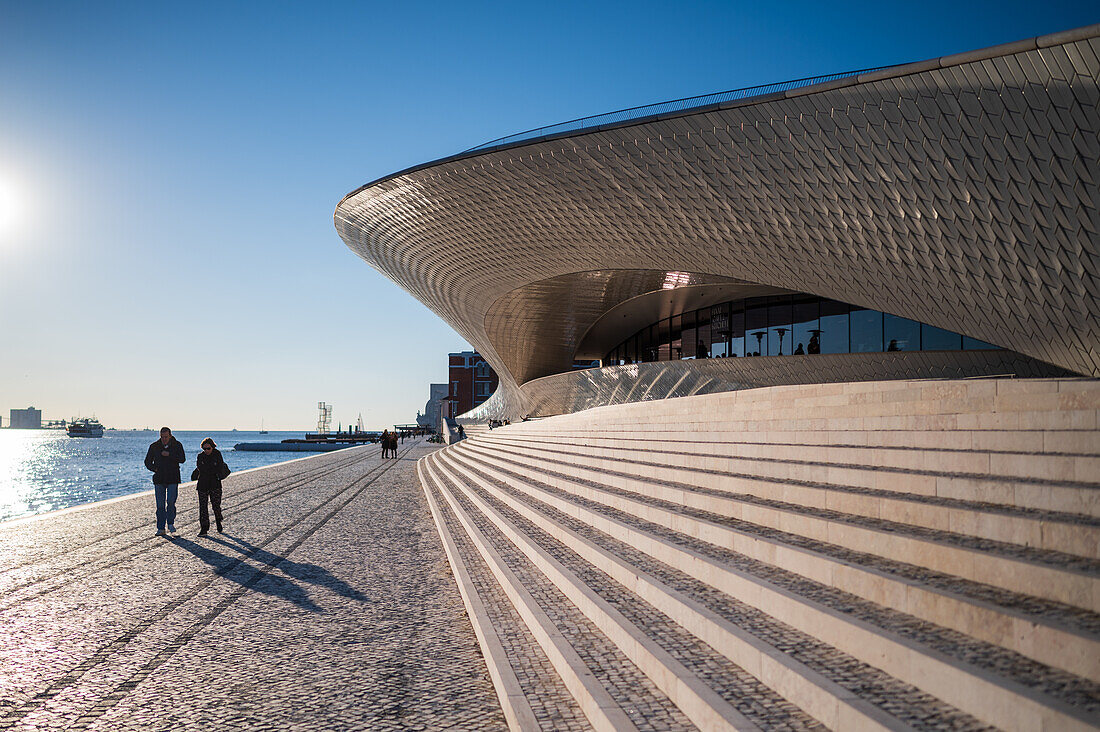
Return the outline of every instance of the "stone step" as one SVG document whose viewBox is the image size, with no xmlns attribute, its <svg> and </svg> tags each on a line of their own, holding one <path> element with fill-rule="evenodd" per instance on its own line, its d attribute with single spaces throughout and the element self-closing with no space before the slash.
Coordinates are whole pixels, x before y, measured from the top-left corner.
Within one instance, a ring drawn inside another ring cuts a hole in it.
<svg viewBox="0 0 1100 732">
<path fill-rule="evenodd" d="M 838 596 L 837 590 L 798 578 L 784 584 L 774 568 L 756 568 L 761 574 L 745 571 L 746 559 L 684 536 L 660 535 L 646 522 L 607 510 L 595 510 L 578 495 L 560 491 L 514 472 L 501 471 L 470 450 L 451 450 L 439 456 L 440 463 L 488 476 L 526 494 L 710 586 L 795 629 L 801 631 L 985 721 L 1009 729 L 1039 728 L 1044 725 L 1082 729 L 1094 722 L 1095 709 L 1082 710 L 1074 705 L 1096 686 L 1053 669 L 1045 669 L 1014 654 L 1013 668 L 1032 665 L 1020 678 L 1006 678 L 993 670 L 998 668 L 995 658 L 984 669 L 967 660 L 969 653 L 1000 654 L 1010 653 L 973 640 L 957 658 L 944 652 L 964 644 L 965 637 L 934 628 L 850 596 Z M 1086 692 L 1066 693 L 1067 687 L 1086 685 Z"/>
<path fill-rule="evenodd" d="M 1100 557 L 1100 491 L 1100 486 L 1070 485 L 1016 481 L 1000 477 L 985 478 L 977 473 L 961 476 L 933 472 L 818 463 L 809 451 L 803 458 L 772 459 L 732 457 L 702 452 L 711 445 L 698 445 L 700 452 L 672 452 L 655 445 L 623 446 L 621 440 L 612 447 L 587 445 L 556 438 L 541 440 L 530 437 L 502 437 L 479 443 L 487 448 L 540 456 L 600 470 L 626 472 L 660 481 L 682 483 L 714 490 L 744 493 L 768 499 L 909 524 L 1096 559 Z M 1028 504 L 1053 502 L 1056 496 L 1065 507 L 1085 507 L 1085 514 L 1042 510 Z M 970 485 L 982 490 L 970 491 L 964 500 L 957 495 Z M 1013 499 L 1014 495 L 1027 498 L 1022 508 Z"/>
<path fill-rule="evenodd" d="M 552 582 L 587 617 L 700 728 L 804 728 L 816 726 L 813 719 L 757 681 L 752 676 L 690 634 L 655 607 L 534 524 L 501 503 L 441 456 L 435 464 L 469 513 L 489 522 L 541 569 L 547 582 Z M 733 705 L 744 706 L 745 715 Z M 747 699 L 755 700 L 745 707 Z"/>
<path fill-rule="evenodd" d="M 671 730 L 692 729 L 692 723 L 663 693 L 622 654 L 603 632 L 578 610 L 500 531 L 470 509 L 468 500 L 455 492 L 435 469 L 433 455 L 426 459 L 425 470 L 431 489 L 437 491 L 437 502 L 448 507 L 518 614 L 593 727 L 598 730 Z"/>
<path fill-rule="evenodd" d="M 783 430 L 775 429 L 729 432 L 726 439 L 731 442 L 788 445 L 805 445 L 811 447 L 875 447 L 923 450 L 974 450 L 1042 454 L 1061 454 L 1094 456 L 1100 453 L 1100 430 L 969 430 L 949 429 L 925 430 L 879 429 L 858 429 Z M 568 415 L 538 428 L 518 424 L 499 431 L 481 431 L 483 435 L 514 434 L 550 435 L 557 434 L 583 440 L 597 433 L 608 439 L 644 439 L 654 441 L 669 440 L 691 444 L 699 440 L 689 440 L 674 429 L 655 430 L 642 436 L 631 425 L 573 424 Z M 702 442 L 715 441 L 717 432 L 709 429 L 702 435 Z"/>
<path fill-rule="evenodd" d="M 654 449 L 695 456 L 752 458 L 803 461 L 828 464 L 855 465 L 913 471 L 935 471 L 949 473 L 970 473 L 1019 479 L 1084 483 L 1100 488 L 1100 453 L 1042 453 L 1012 446 L 997 450 L 967 447 L 955 444 L 939 447 L 810 444 L 805 442 L 785 443 L 773 439 L 762 440 L 755 434 L 711 432 L 706 440 L 684 440 L 673 431 L 663 435 L 634 436 L 627 434 L 609 436 L 602 430 L 583 429 L 533 433 L 501 431 L 497 434 L 485 434 L 484 439 L 520 439 L 555 440 L 588 447 Z"/>
<path fill-rule="evenodd" d="M 490 438 L 494 443 L 531 441 L 556 444 L 595 455 L 629 456 L 659 452 L 666 464 L 712 471 L 744 473 L 788 479 L 839 484 L 853 487 L 899 492 L 1092 517 L 1100 517 L 1100 485 L 1088 465 L 1097 463 L 1097 456 L 1035 455 L 1015 453 L 993 454 L 978 450 L 928 451 L 918 448 L 844 447 L 735 441 L 719 434 L 694 441 L 677 439 L 593 436 L 591 429 L 585 434 L 501 434 Z M 1081 482 L 1065 475 L 1082 477 Z"/>
<path fill-rule="evenodd" d="M 1088 380 L 1076 384 L 1082 388 L 1075 392 L 1040 394 L 1026 393 L 970 399 L 953 398 L 950 385 L 926 399 L 929 387 L 902 389 L 896 401 L 871 402 L 865 394 L 838 394 L 828 397 L 813 396 L 812 387 L 775 387 L 602 407 L 569 416 L 578 420 L 576 424 L 598 424 L 608 429 L 626 428 L 641 431 L 663 431 L 655 420 L 689 433 L 714 429 L 741 431 L 788 429 L 797 431 L 831 429 L 840 430 L 929 430 L 1096 431 L 1100 424 L 1097 407 L 1100 402 L 1100 382 Z M 539 428 L 539 422 L 526 422 L 512 427 Z M 986 388 L 998 387 L 990 382 Z"/>
<path fill-rule="evenodd" d="M 464 447 L 453 455 L 468 456 L 482 464 L 508 471 L 525 480 L 536 480 L 550 487 L 676 531 L 690 537 L 725 549 L 730 548 L 748 557 L 904 612 L 1008 648 L 1077 675 L 1100 681 L 1100 617 L 1094 613 L 957 578 L 949 572 L 934 572 L 906 561 L 889 560 L 873 554 L 857 552 L 843 546 L 700 510 L 620 488 L 577 480 L 531 468 L 528 463 Z"/>
<path fill-rule="evenodd" d="M 574 556 L 573 564 L 588 563 L 619 584 L 608 593 L 616 596 L 615 606 L 622 607 L 624 592 L 633 594 L 680 626 L 680 633 L 690 633 L 733 662 L 739 674 L 749 673 L 772 690 L 730 690 L 743 698 L 750 695 L 768 710 L 782 705 L 783 697 L 832 729 L 866 728 L 883 729 L 906 729 L 918 722 L 965 728 L 977 722 L 926 694 L 774 620 L 619 541 L 536 500 L 521 491 L 445 455 L 439 461 L 495 511 L 506 514 L 529 536 L 541 536 L 543 544 L 558 543 Z M 773 719 L 753 719 L 769 729 L 776 725 Z M 598 591 L 609 592 L 606 583 L 597 581 Z M 722 665 L 709 659 L 706 666 L 713 669 Z M 662 626 L 651 621 L 644 625 L 650 629 Z M 711 682 L 721 685 L 721 678 Z"/>
<path fill-rule="evenodd" d="M 626 473 L 601 470 L 525 455 L 516 468 L 534 473 L 558 473 L 558 481 L 590 481 L 685 506 L 830 543 L 897 561 L 913 561 L 932 570 L 1097 612 L 1100 605 L 1100 570 L 1096 561 L 1048 551 L 1029 548 L 822 509 L 818 509 L 680 483 L 663 482 Z M 492 455 L 493 446 L 472 444 L 466 450 Z"/>
<path fill-rule="evenodd" d="M 554 667 L 513 607 L 449 507 L 442 501 L 437 489 L 426 474 L 424 461 L 419 461 L 417 467 L 420 482 L 484 657 L 506 719 L 511 730 L 585 730 L 590 728 L 584 713 L 555 671 Z"/>
<path fill-rule="evenodd" d="M 602 419 L 611 424 L 651 412 L 655 404 L 659 414 L 710 422 L 735 415 L 737 419 L 784 419 L 812 417 L 841 418 L 888 417 L 901 415 L 924 416 L 967 416 L 973 426 L 1020 429 L 1051 429 L 1059 423 L 1063 429 L 1096 429 L 1096 411 L 1100 408 L 1100 384 L 1095 380 L 1080 381 L 1012 382 L 1008 380 L 992 381 L 894 382 L 880 389 L 858 390 L 848 383 L 828 394 L 818 385 L 778 386 L 604 407 L 598 410 Z"/>
<path fill-rule="evenodd" d="M 1100 437 L 1096 428 L 1021 428 L 960 426 L 958 415 L 898 415 L 886 417 L 857 417 L 813 416 L 803 412 L 791 419 L 738 419 L 735 412 L 709 416 L 679 416 L 656 412 L 651 415 L 640 413 L 617 418 L 601 412 L 615 407 L 603 407 L 572 415 L 562 415 L 547 423 L 533 422 L 511 425 L 503 429 L 510 432 L 571 429 L 591 433 L 594 427 L 607 434 L 643 435 L 660 437 L 675 434 L 682 439 L 706 439 L 718 430 L 742 436 L 773 433 L 792 443 L 877 444 L 878 439 L 903 446 L 991 449 L 1007 449 L 998 446 L 1009 440 L 1009 449 L 1038 452 L 1096 454 Z"/>
</svg>

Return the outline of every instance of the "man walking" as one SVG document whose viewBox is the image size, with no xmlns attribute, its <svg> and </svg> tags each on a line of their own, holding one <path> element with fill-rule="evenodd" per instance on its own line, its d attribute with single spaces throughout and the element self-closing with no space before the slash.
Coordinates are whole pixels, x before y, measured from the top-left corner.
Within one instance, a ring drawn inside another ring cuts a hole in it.
<svg viewBox="0 0 1100 732">
<path fill-rule="evenodd" d="M 166 534 L 166 525 L 168 534 L 175 534 L 174 520 L 176 515 L 176 502 L 178 491 L 178 485 L 181 481 L 179 465 L 186 461 L 185 449 L 172 435 L 170 428 L 164 426 L 160 431 L 160 439 L 152 443 L 148 449 L 144 464 L 153 474 L 154 491 L 156 502 L 157 537 Z"/>
</svg>

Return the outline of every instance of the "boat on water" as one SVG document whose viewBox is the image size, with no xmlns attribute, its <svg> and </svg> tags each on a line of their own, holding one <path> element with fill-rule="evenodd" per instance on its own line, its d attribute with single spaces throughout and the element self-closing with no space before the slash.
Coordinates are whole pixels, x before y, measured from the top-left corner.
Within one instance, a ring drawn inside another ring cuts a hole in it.
<svg viewBox="0 0 1100 732">
<path fill-rule="evenodd" d="M 104 429 L 103 425 L 95 418 L 80 418 L 71 420 L 66 429 L 69 437 L 103 438 Z"/>
</svg>

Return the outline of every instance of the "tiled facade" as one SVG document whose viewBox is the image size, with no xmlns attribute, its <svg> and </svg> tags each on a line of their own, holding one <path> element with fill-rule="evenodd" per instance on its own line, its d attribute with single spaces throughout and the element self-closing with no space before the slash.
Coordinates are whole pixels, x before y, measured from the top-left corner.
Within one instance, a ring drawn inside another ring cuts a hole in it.
<svg viewBox="0 0 1100 732">
<path fill-rule="evenodd" d="M 1095 161 L 1100 157 L 1100 26 L 893 68 L 783 92 L 590 130 L 550 136 L 455 156 L 390 176 L 351 193 L 337 206 L 335 225 L 350 248 L 431 307 L 482 353 L 502 378 L 495 401 L 497 412 L 518 417 L 533 379 L 569 371 L 581 338 L 613 307 L 661 287 L 673 275 L 687 283 L 742 283 L 817 295 L 911 319 L 975 338 L 1073 373 L 1100 376 L 1100 336 L 1097 271 L 1100 266 L 1100 189 Z M 753 366 L 773 370 L 764 358 Z"/>
</svg>

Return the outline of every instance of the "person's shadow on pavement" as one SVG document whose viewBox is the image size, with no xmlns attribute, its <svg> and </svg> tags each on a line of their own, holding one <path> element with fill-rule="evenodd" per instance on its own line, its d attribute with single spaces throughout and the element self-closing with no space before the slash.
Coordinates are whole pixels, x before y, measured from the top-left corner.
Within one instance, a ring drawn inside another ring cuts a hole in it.
<svg viewBox="0 0 1100 732">
<path fill-rule="evenodd" d="M 245 556 L 237 557 L 225 554 L 203 545 L 178 536 L 172 544 L 192 554 L 215 569 L 216 574 L 254 591 L 285 599 L 306 610 L 313 612 L 323 612 L 323 608 L 312 600 L 308 593 L 293 581 L 274 572 L 272 567 L 277 563 L 280 571 L 287 562 L 276 555 L 264 551 L 265 556 L 252 556 L 267 566 L 260 570 L 242 564 L 247 552 L 240 552 Z M 264 576 L 256 578 L 257 571 L 265 571 Z M 220 542 L 229 546 L 234 546 L 224 542 Z"/>
<path fill-rule="evenodd" d="M 324 587 L 344 597 L 364 603 L 369 599 L 360 592 L 322 567 L 312 563 L 298 562 L 274 554 L 254 545 L 247 541 L 224 533 L 221 537 L 209 536 L 209 539 L 266 564 L 278 563 L 278 570 L 297 580 Z"/>
</svg>

